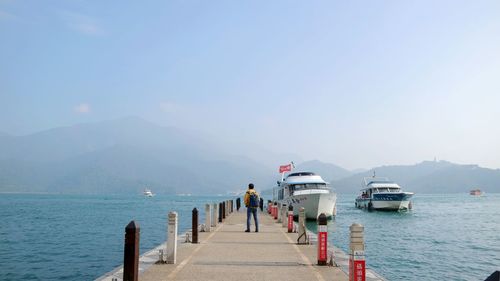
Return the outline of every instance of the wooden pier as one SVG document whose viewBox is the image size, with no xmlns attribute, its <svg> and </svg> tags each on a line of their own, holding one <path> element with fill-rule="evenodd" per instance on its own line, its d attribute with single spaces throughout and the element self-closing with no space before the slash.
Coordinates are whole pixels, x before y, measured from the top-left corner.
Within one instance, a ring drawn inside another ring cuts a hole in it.
<svg viewBox="0 0 500 281">
<path fill-rule="evenodd" d="M 242 208 L 239 212 L 234 212 L 227 217 L 225 221 L 210 232 L 199 232 L 199 244 L 183 243 L 178 245 L 177 264 L 156 264 L 151 266 L 139 276 L 139 280 L 144 281 L 171 280 L 296 280 L 304 281 L 309 280 L 348 280 L 348 276 L 338 267 L 324 266 L 317 266 L 317 249 L 315 245 L 296 245 L 297 233 L 287 233 L 287 229 L 282 227 L 281 223 L 277 223 L 266 213 L 259 213 L 259 233 L 252 232 L 246 233 L 246 209 Z"/>
</svg>

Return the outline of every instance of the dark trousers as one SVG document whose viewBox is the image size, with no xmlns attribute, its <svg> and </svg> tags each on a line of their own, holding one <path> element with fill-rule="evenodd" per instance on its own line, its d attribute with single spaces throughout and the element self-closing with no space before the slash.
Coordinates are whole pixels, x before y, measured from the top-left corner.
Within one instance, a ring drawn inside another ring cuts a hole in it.
<svg viewBox="0 0 500 281">
<path fill-rule="evenodd" d="M 257 212 L 258 214 L 258 208 L 247 207 L 247 230 L 250 230 L 250 221 L 251 215 L 253 215 L 255 223 L 255 230 L 258 231 L 258 217 Z"/>
</svg>

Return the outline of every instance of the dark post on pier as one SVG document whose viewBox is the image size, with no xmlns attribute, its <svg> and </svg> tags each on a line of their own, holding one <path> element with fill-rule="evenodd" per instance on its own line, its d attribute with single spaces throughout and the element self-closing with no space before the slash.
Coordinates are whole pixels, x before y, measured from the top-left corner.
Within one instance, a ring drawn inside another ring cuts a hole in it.
<svg viewBox="0 0 500 281">
<path fill-rule="evenodd" d="M 198 243 L 198 212 L 197 208 L 194 208 L 192 211 L 192 243 Z"/>
<path fill-rule="evenodd" d="M 222 210 L 223 210 L 222 214 L 222 218 L 225 219 L 226 217 L 226 206 L 225 202 L 222 202 Z"/>
<path fill-rule="evenodd" d="M 236 206 L 238 212 L 241 206 L 241 199 L 238 197 L 236 200 Z"/>
<path fill-rule="evenodd" d="M 219 203 L 219 209 L 218 207 L 219 215 L 218 222 L 221 223 L 223 222 L 223 215 L 222 217 L 223 212 L 222 203 Z"/>
<path fill-rule="evenodd" d="M 262 197 L 261 196 L 259 204 L 259 209 L 260 207 L 261 212 L 263 212 L 264 201 Z"/>
<path fill-rule="evenodd" d="M 139 250 L 140 232 L 140 226 L 134 221 L 132 221 L 126 226 L 125 231 L 124 256 L 123 279 L 125 281 L 138 281 Z"/>
</svg>

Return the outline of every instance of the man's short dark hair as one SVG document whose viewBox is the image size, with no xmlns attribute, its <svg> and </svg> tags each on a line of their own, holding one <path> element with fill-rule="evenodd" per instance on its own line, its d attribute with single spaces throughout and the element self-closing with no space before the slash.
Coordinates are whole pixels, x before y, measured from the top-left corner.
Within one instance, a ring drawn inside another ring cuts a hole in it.
<svg viewBox="0 0 500 281">
<path fill-rule="evenodd" d="M 249 189 L 253 189 L 254 187 L 253 183 L 250 183 L 248 186 Z"/>
</svg>

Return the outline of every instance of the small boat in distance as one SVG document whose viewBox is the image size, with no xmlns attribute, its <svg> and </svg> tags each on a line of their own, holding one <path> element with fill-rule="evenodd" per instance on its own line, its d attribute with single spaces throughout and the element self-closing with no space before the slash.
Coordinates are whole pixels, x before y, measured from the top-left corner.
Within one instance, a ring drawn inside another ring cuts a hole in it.
<svg viewBox="0 0 500 281">
<path fill-rule="evenodd" d="M 385 178 L 378 177 L 372 176 L 374 177 L 365 177 L 362 184 L 363 188 L 360 195 L 355 199 L 355 205 L 357 208 L 371 210 L 383 210 L 390 211 L 407 210 L 411 209 L 411 205 L 410 198 L 415 194 L 412 192 L 403 192 L 398 184 Z"/>
<path fill-rule="evenodd" d="M 144 190 L 143 195 L 147 197 L 152 197 L 156 194 L 153 194 L 151 190 L 147 188 L 145 189 Z"/>
<path fill-rule="evenodd" d="M 321 176 L 311 172 L 293 172 L 280 181 L 273 191 L 273 200 L 279 202 L 293 206 L 294 216 L 298 216 L 298 212 L 301 207 L 304 207 L 306 219 L 311 219 L 316 220 L 321 213 L 323 213 L 328 217 L 336 216 L 336 194 L 331 188 L 328 183 L 323 180 Z"/>
<path fill-rule="evenodd" d="M 483 192 L 479 189 L 474 189 L 470 191 L 470 195 L 475 196 L 482 196 L 483 194 Z"/>
</svg>

